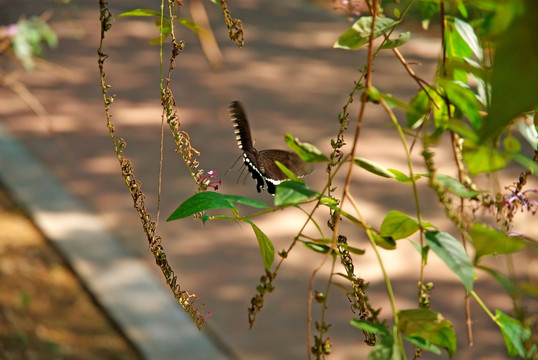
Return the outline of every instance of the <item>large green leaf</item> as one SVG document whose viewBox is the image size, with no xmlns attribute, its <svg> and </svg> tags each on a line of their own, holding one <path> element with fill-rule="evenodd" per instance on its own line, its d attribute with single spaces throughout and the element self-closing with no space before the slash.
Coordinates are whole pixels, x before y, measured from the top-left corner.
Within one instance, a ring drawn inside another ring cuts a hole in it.
<svg viewBox="0 0 538 360">
<path fill-rule="evenodd" d="M 433 252 L 435 252 L 444 263 L 453 271 L 455 275 L 459 277 L 468 292 L 472 290 L 475 274 L 473 266 L 469 257 L 465 250 L 459 241 L 446 232 L 436 231 L 426 231 L 426 238 L 427 244 Z"/>
<path fill-rule="evenodd" d="M 275 206 L 280 206 L 297 204 L 319 194 L 319 193 L 309 188 L 302 182 L 291 180 L 283 181 L 283 182 L 277 186 L 274 201 Z"/>
<path fill-rule="evenodd" d="M 538 65 L 538 28 L 538 22 L 535 17 L 538 12 L 538 0 L 524 0 L 525 9 L 512 22 L 511 26 L 503 33 L 495 52 L 491 82 L 491 105 L 488 111 L 488 115 L 481 129 L 481 136 L 484 141 L 491 140 L 497 137 L 512 120 L 524 112 L 534 109 L 538 104 Z"/>
<path fill-rule="evenodd" d="M 237 203 L 258 208 L 267 208 L 267 205 L 259 201 L 240 196 L 232 195 L 225 195 L 217 192 L 209 191 L 201 192 L 195 194 L 183 202 L 166 220 L 169 221 L 180 219 L 199 213 L 206 210 L 215 209 L 230 209 L 235 213 L 237 209 L 234 203 Z"/>
<path fill-rule="evenodd" d="M 475 250 L 475 263 L 483 256 L 488 255 L 507 254 L 519 251 L 525 248 L 525 243 L 523 239 L 516 237 L 511 237 L 498 230 L 486 226 L 479 223 L 474 223 L 470 233 L 471 237 L 471 241 Z"/>
<path fill-rule="evenodd" d="M 175 220 L 187 217 L 206 210 L 213 209 L 229 209 L 236 210 L 235 205 L 221 194 L 216 192 L 207 191 L 197 193 L 183 202 L 167 219 L 167 221 Z"/>
<path fill-rule="evenodd" d="M 451 324 L 448 320 L 444 319 L 442 315 L 429 309 L 410 309 L 408 310 L 402 310 L 398 312 L 399 327 L 403 334 L 412 337 L 418 337 L 423 339 L 448 351 L 449 356 L 453 356 L 456 350 L 457 343 L 455 334 Z"/>
<path fill-rule="evenodd" d="M 340 36 L 333 46 L 335 48 L 354 50 L 358 49 L 369 42 L 372 26 L 372 16 L 362 16 L 352 26 Z M 396 20 L 388 18 L 377 17 L 375 22 L 374 39 L 385 33 L 398 23 Z"/>
</svg>

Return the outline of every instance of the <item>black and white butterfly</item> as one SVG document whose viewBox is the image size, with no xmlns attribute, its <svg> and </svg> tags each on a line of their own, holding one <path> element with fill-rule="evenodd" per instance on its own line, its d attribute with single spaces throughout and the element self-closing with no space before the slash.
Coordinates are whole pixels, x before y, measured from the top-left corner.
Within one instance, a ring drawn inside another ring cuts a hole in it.
<svg viewBox="0 0 538 360">
<path fill-rule="evenodd" d="M 274 194 L 276 189 L 275 187 L 282 182 L 289 179 L 274 162 L 278 161 L 291 171 L 298 177 L 302 177 L 314 171 L 312 165 L 304 161 L 294 152 L 276 149 L 272 149 L 257 151 L 254 147 L 250 130 L 246 115 L 241 105 L 238 101 L 234 101 L 229 105 L 230 114 L 234 125 L 236 137 L 239 148 L 243 150 L 243 160 L 249 171 L 257 183 L 257 191 L 259 192 L 267 186 L 267 190 L 270 194 Z"/>
</svg>

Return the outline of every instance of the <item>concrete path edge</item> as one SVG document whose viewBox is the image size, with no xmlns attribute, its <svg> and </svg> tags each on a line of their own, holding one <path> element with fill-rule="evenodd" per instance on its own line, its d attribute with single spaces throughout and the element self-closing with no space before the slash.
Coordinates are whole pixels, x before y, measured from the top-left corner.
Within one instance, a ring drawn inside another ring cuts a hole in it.
<svg viewBox="0 0 538 360">
<path fill-rule="evenodd" d="M 69 194 L 51 172 L 30 153 L 10 133 L 0 121 L 0 180 L 44 235 L 59 251 L 96 300 L 119 327 L 131 343 L 135 345 L 145 359 L 226 359 L 230 358 L 203 332 L 199 332 L 188 315 L 184 313 L 164 284 L 161 279 L 157 279 L 144 260 L 134 257 L 106 229 L 100 218 L 83 203 Z"/>
</svg>

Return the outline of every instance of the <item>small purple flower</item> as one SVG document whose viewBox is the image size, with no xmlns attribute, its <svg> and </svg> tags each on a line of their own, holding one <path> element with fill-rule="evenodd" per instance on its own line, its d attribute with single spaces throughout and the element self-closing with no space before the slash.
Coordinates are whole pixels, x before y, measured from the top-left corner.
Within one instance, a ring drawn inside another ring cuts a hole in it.
<svg viewBox="0 0 538 360">
<path fill-rule="evenodd" d="M 364 0 L 333 0 L 333 9 L 336 10 L 342 10 L 349 16 L 357 16 L 361 15 L 359 10 L 361 10 L 365 9 L 365 5 Z"/>
<path fill-rule="evenodd" d="M 16 24 L 11 24 L 7 26 L 7 28 L 6 33 L 7 37 L 12 37 L 17 33 L 18 29 L 18 25 Z"/>
<path fill-rule="evenodd" d="M 538 201 L 530 198 L 529 195 L 533 193 L 538 194 L 538 189 L 528 189 L 524 191 L 519 192 L 515 186 L 510 186 L 505 189 L 512 191 L 508 194 L 503 197 L 502 205 L 508 210 L 509 217 L 513 217 L 518 208 L 521 207 L 521 212 L 526 210 L 532 213 L 534 216 L 538 210 Z"/>
<path fill-rule="evenodd" d="M 212 170 L 210 170 L 204 175 L 202 175 L 203 171 L 197 174 L 198 179 L 198 183 L 201 191 L 205 191 L 210 187 L 214 189 L 215 191 L 218 190 L 219 185 L 221 185 L 221 180 L 210 180 L 217 176 L 216 172 Z"/>
</svg>

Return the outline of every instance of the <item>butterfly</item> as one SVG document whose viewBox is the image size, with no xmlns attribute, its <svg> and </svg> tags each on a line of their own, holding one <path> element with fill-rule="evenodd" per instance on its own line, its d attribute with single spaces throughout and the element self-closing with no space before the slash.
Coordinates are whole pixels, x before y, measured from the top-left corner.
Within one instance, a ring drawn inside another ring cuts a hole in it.
<svg viewBox="0 0 538 360">
<path fill-rule="evenodd" d="M 229 107 L 231 119 L 235 129 L 236 139 L 239 147 L 243 152 L 243 160 L 248 170 L 257 183 L 257 191 L 259 192 L 267 186 L 267 191 L 271 194 L 275 194 L 276 186 L 282 182 L 289 179 L 274 162 L 278 161 L 291 171 L 298 177 L 302 177 L 314 171 L 312 165 L 304 161 L 295 153 L 290 151 L 275 149 L 261 150 L 259 151 L 254 148 L 250 129 L 245 112 L 238 100 L 230 103 Z"/>
</svg>

